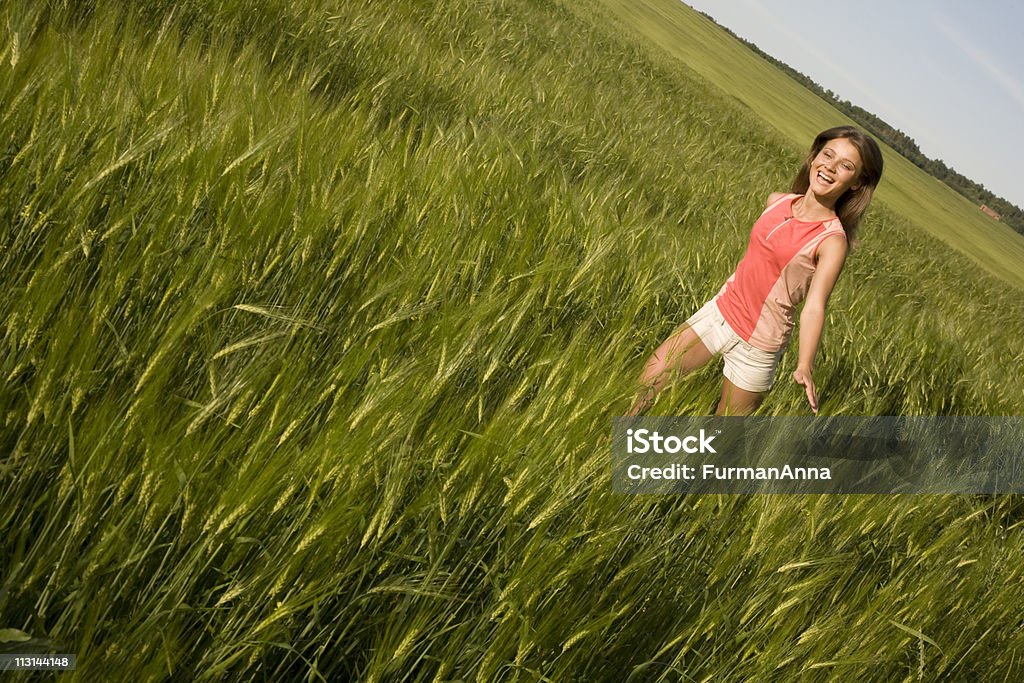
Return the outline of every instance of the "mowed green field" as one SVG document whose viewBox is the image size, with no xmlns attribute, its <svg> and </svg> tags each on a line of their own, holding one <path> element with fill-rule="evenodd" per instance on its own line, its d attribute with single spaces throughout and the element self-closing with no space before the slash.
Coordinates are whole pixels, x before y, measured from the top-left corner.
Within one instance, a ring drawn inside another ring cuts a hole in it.
<svg viewBox="0 0 1024 683">
<path fill-rule="evenodd" d="M 77 653 L 72 680 L 582 681 L 1013 680 L 1021 678 L 1022 507 L 1017 497 L 756 496 L 628 497 L 610 493 L 610 419 L 628 409 L 642 362 L 732 271 L 768 192 L 785 187 L 804 151 L 755 112 L 626 33 L 601 6 L 539 2 L 157 1 L 135 9 L 100 0 L 90 3 L 9 2 L 0 8 L 0 204 L 0 377 L 0 650 Z M 833 298 L 816 374 L 824 414 L 1021 414 L 1024 310 L 1016 291 L 897 212 L 895 200 L 874 206 Z M 711 365 L 661 395 L 655 414 L 705 414 L 717 399 L 721 370 Z M 789 350 L 764 414 L 808 414 L 802 390 L 785 380 L 796 356 Z"/>
<path fill-rule="evenodd" d="M 791 141 L 795 151 L 803 150 L 819 131 L 834 125 L 854 123 L 829 104 L 782 73 L 702 15 L 677 0 L 602 0 L 604 4 L 623 25 L 640 36 L 652 47 L 678 60 L 747 107 Z M 1009 227 L 984 215 L 978 207 L 889 148 L 885 147 L 885 178 L 876 197 L 913 224 L 971 257 L 976 262 L 1018 288 L 1024 287 L 1024 238 Z"/>
</svg>

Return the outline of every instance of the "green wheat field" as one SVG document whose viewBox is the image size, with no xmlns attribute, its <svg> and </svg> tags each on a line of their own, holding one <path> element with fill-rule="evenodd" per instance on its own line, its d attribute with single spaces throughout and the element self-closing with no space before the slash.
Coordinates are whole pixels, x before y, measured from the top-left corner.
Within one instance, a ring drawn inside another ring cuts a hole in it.
<svg viewBox="0 0 1024 683">
<path fill-rule="evenodd" d="M 818 99 L 785 114 L 751 85 L 742 99 L 714 76 L 724 63 L 785 79 L 700 16 L 673 1 L 159 0 L 143 3 L 9 0 L 0 4 L 0 496 L 0 652 L 74 652 L 79 667 L 59 680 L 110 681 L 1012 681 L 1024 678 L 1024 504 L 1011 496 L 620 496 L 610 492 L 610 419 L 627 411 L 646 355 L 718 288 L 735 266 L 768 192 L 785 189 L 814 132 L 845 121 Z M 815 376 L 826 415 L 1014 415 L 1024 413 L 1022 239 L 983 219 L 962 198 L 885 151 L 889 171 L 832 300 Z M 712 364 L 661 395 L 653 414 L 707 414 L 717 400 L 721 370 Z M 802 388 L 781 380 L 760 411 L 767 415 L 808 415 Z M 779 373 L 786 381 L 796 362 L 791 348 Z M 55 674 L 7 674 L 10 679 L 52 680 Z"/>
</svg>

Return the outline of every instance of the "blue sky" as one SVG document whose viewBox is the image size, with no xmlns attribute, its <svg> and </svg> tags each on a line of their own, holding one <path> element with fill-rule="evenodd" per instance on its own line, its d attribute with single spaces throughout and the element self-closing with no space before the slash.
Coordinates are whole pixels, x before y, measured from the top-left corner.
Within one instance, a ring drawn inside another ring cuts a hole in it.
<svg viewBox="0 0 1024 683">
<path fill-rule="evenodd" d="M 869 110 L 913 138 L 927 156 L 938 159 L 1024 209 L 1024 51 L 1024 3 L 1017 0 L 981 0 L 977 2 L 946 0 L 864 0 L 854 3 L 803 3 L 781 0 L 684 0 L 689 4 L 837 95 Z"/>
</svg>

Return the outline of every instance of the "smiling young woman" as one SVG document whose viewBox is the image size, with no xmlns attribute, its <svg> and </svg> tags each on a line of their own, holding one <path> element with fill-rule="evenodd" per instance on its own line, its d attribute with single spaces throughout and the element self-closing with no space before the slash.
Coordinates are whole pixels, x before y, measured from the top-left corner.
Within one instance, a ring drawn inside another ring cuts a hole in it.
<svg viewBox="0 0 1024 683">
<path fill-rule="evenodd" d="M 817 390 L 811 374 L 824 323 L 825 306 L 840 274 L 861 218 L 869 204 L 883 172 L 883 158 L 876 142 L 854 126 L 842 126 L 823 131 L 815 139 L 788 193 L 771 193 L 762 214 L 754 224 L 746 253 L 721 290 L 656 350 L 645 365 L 640 380 L 642 388 L 628 415 L 636 415 L 648 410 L 658 392 L 675 376 L 697 369 L 719 354 L 724 358 L 724 380 L 716 414 L 745 415 L 755 411 L 774 382 L 775 371 L 795 326 L 796 308 L 801 303 L 798 364 L 792 379 L 804 387 L 812 411 L 818 411 Z"/>
</svg>

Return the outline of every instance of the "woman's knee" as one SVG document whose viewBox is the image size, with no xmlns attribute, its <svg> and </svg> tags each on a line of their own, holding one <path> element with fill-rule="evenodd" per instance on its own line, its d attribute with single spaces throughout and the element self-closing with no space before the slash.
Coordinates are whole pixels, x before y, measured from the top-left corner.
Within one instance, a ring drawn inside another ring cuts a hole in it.
<svg viewBox="0 0 1024 683">
<path fill-rule="evenodd" d="M 739 388 L 726 378 L 723 382 L 722 394 L 715 412 L 716 415 L 744 416 L 754 413 L 760 406 L 764 399 L 766 392 L 754 392 Z"/>
</svg>

